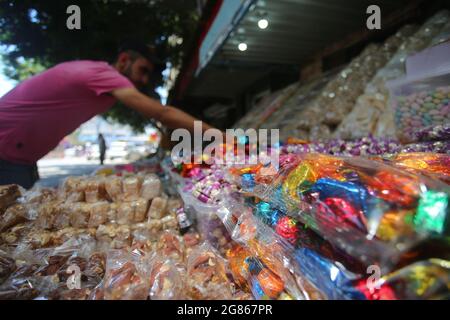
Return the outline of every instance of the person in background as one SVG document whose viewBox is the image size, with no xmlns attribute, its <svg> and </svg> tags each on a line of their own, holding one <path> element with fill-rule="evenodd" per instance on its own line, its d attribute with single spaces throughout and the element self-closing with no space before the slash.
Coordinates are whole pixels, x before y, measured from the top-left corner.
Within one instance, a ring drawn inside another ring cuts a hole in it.
<svg viewBox="0 0 450 320">
<path fill-rule="evenodd" d="M 100 164 L 103 165 L 104 163 L 106 151 L 106 142 L 103 135 L 100 133 L 98 136 L 99 154 L 100 160 Z"/>
<path fill-rule="evenodd" d="M 21 83 L 0 99 L 0 185 L 11 184 L 18 184 L 28 189 L 32 187 L 38 178 L 36 162 L 57 146 L 59 142 L 82 124 L 96 115 L 103 113 L 119 101 L 126 106 L 139 112 L 144 116 L 155 120 L 172 129 L 184 128 L 194 132 L 194 123 L 197 119 L 174 107 L 162 105 L 160 102 L 145 95 L 139 90 L 149 84 L 151 74 L 158 62 L 156 58 L 145 44 L 130 40 L 121 46 L 114 62 L 110 64 L 104 61 L 73 61 L 62 63 Z M 204 122 L 201 130 L 212 128 Z"/>
</svg>

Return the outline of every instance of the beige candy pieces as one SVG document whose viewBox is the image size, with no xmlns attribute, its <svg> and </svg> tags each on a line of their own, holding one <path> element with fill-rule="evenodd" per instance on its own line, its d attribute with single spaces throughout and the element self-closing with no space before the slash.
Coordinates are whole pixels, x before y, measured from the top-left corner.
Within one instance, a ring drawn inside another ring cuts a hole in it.
<svg viewBox="0 0 450 320">
<path fill-rule="evenodd" d="M 116 201 L 120 201 L 122 197 L 122 180 L 121 178 L 116 176 L 111 176 L 113 177 L 108 177 L 105 182 L 105 188 L 107 193 L 111 200 Z"/>
<path fill-rule="evenodd" d="M 77 228 L 87 228 L 90 217 L 90 205 L 85 203 L 74 203 L 72 207 L 72 210 L 70 218 L 70 223 L 72 227 Z"/>
<path fill-rule="evenodd" d="M 145 221 L 147 217 L 148 205 L 148 200 L 144 199 L 139 199 L 136 201 L 132 202 L 132 207 L 133 205 L 134 211 L 133 222 L 135 223 L 139 223 Z"/>
<path fill-rule="evenodd" d="M 142 185 L 141 178 L 138 176 L 131 176 L 123 180 L 122 187 L 124 199 L 124 201 L 133 201 L 138 200 L 138 199 L 140 195 L 141 183 Z"/>
<path fill-rule="evenodd" d="M 107 202 L 99 202 L 92 204 L 90 208 L 90 216 L 89 220 L 88 225 L 91 228 L 95 228 L 99 226 L 108 222 L 108 216 L 110 209 L 110 204 Z"/>
<path fill-rule="evenodd" d="M 106 196 L 105 184 L 103 178 L 96 177 L 88 180 L 86 184 L 85 195 L 86 202 L 91 203 L 95 203 L 100 201 L 105 200 Z"/>
<path fill-rule="evenodd" d="M 141 189 L 141 197 L 148 200 L 152 200 L 153 199 L 161 194 L 161 182 L 159 178 L 156 175 L 152 174 L 153 175 L 148 175 L 144 178 Z"/>
<path fill-rule="evenodd" d="M 54 226 L 55 229 L 62 229 L 66 228 L 70 226 L 70 219 L 72 211 L 72 205 L 74 204 L 67 203 L 63 203 L 59 205 L 55 213 Z"/>
<path fill-rule="evenodd" d="M 149 220 L 150 219 L 160 219 L 166 214 L 167 202 L 167 198 L 157 197 L 152 200 L 148 213 Z"/>
</svg>

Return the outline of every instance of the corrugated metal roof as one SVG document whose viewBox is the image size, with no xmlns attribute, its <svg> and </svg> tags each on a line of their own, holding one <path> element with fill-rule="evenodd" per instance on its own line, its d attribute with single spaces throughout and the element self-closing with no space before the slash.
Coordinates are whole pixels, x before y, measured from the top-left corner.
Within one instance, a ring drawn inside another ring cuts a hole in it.
<svg viewBox="0 0 450 320">
<path fill-rule="evenodd" d="M 187 94 L 191 96 L 233 98 L 247 87 L 264 77 L 274 70 L 279 70 L 280 66 L 287 70 L 291 67 L 291 72 L 299 72 L 299 66 L 322 49 L 352 33 L 366 29 L 367 11 L 369 5 L 376 4 L 380 6 L 383 19 L 394 11 L 411 4 L 411 0 L 383 0 L 379 1 L 367 0 L 257 0 L 243 17 L 216 52 L 214 56 L 191 83 Z M 262 15 L 270 22 L 267 29 L 261 30 L 257 24 Z M 237 49 L 240 42 L 245 42 L 249 48 L 243 53 Z"/>
<path fill-rule="evenodd" d="M 255 8 L 247 13 L 237 28 L 223 46 L 215 59 L 226 60 L 247 61 L 283 64 L 299 64 L 305 59 L 332 42 L 342 38 L 350 33 L 365 28 L 367 16 L 366 11 L 369 5 L 374 4 L 373 0 L 267 0 L 256 2 Z M 406 4 L 410 1 L 385 1 L 375 1 L 380 8 L 383 16 Z M 266 15 L 269 25 L 268 29 L 260 30 L 257 24 L 261 15 Z M 242 41 L 247 42 L 248 50 L 244 52 L 239 51 L 237 45 Z"/>
</svg>

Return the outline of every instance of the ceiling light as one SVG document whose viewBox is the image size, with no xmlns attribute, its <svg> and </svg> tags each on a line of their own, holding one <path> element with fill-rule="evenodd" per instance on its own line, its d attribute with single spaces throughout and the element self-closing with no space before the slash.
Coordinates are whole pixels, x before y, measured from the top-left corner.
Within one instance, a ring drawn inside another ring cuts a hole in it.
<svg viewBox="0 0 450 320">
<path fill-rule="evenodd" d="M 269 26 L 269 21 L 267 19 L 263 18 L 258 21 L 258 26 L 259 28 L 264 30 L 265 29 Z"/>
<path fill-rule="evenodd" d="M 247 50 L 248 48 L 247 44 L 245 42 L 241 42 L 240 44 L 239 42 L 238 49 L 243 52 Z"/>
</svg>

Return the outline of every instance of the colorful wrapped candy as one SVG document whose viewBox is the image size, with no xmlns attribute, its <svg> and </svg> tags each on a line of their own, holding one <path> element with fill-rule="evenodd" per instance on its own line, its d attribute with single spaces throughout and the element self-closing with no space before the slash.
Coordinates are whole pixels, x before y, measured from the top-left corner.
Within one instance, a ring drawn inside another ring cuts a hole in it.
<svg viewBox="0 0 450 320">
<path fill-rule="evenodd" d="M 450 185 L 450 155 L 443 154 L 431 153 L 415 152 L 417 153 L 404 153 L 396 155 L 392 157 L 387 158 L 392 164 L 398 167 L 411 172 L 425 174 L 438 179 Z"/>
<path fill-rule="evenodd" d="M 448 208 L 449 190 L 447 186 L 439 181 L 411 173 L 377 161 L 359 158 L 342 158 L 313 154 L 289 155 L 287 165 L 281 166 L 271 185 L 264 185 L 262 192 L 255 186 L 255 193 L 270 202 L 277 208 L 304 223 L 333 244 L 367 265 L 376 263 L 385 268 L 391 268 L 399 258 L 401 253 L 428 236 L 444 237 L 448 231 Z M 293 225 L 288 225 L 288 219 L 283 218 L 277 233 L 292 243 L 295 243 Z M 266 213 L 261 208 L 256 212 L 267 221 Z M 436 168 L 441 165 L 428 159 L 427 163 Z"/>
<path fill-rule="evenodd" d="M 355 287 L 365 295 L 366 299 L 373 300 L 392 300 L 396 299 L 415 300 L 434 300 L 438 299 L 447 300 L 450 298 L 450 262 L 445 260 L 437 259 L 429 259 L 431 260 L 422 261 L 415 263 L 394 272 L 381 277 L 369 285 L 369 281 L 365 279 L 356 282 Z"/>
</svg>

